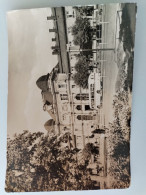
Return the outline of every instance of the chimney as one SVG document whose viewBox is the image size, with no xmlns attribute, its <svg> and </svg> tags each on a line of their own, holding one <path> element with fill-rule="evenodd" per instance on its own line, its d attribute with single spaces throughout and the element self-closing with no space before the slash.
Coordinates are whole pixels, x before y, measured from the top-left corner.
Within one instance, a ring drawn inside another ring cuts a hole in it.
<svg viewBox="0 0 146 195">
<path fill-rule="evenodd" d="M 49 29 L 49 32 L 53 32 L 57 33 L 57 29 Z"/>
<path fill-rule="evenodd" d="M 57 40 L 56 39 L 56 38 L 52 38 L 52 42 Z"/>
<path fill-rule="evenodd" d="M 56 16 L 47 16 L 47 20 L 55 20 L 56 18 Z"/>
</svg>

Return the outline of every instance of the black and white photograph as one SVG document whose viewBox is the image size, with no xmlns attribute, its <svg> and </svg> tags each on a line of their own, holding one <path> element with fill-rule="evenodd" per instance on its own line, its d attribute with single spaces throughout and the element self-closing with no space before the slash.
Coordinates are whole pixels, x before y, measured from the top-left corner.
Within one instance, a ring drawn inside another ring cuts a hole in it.
<svg viewBox="0 0 146 195">
<path fill-rule="evenodd" d="M 116 3 L 114 4 L 103 4 L 80 6 L 72 6 L 31 9 L 11 11 L 7 13 L 8 37 L 9 62 L 8 79 L 8 102 L 7 125 L 7 166 L 5 184 L 5 190 L 8 192 L 28 192 L 51 191 L 91 190 L 110 189 L 118 189 L 129 188 L 131 179 L 130 170 L 130 139 L 131 117 L 132 92 L 134 57 L 134 47 L 137 7 L 135 3 Z"/>
</svg>

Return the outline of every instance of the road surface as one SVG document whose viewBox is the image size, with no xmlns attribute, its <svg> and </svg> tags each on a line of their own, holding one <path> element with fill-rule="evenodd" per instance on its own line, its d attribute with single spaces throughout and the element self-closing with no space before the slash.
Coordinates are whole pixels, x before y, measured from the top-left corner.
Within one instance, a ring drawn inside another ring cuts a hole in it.
<svg viewBox="0 0 146 195">
<path fill-rule="evenodd" d="M 118 69 L 117 65 L 115 61 L 115 56 L 116 54 L 114 50 L 110 50 L 108 51 L 101 51 L 102 56 L 105 61 L 102 63 L 101 72 L 101 73 L 103 77 L 103 99 L 102 108 L 100 111 L 100 120 L 101 126 L 104 125 L 107 127 L 109 126 L 109 122 L 112 122 L 113 120 L 113 108 L 112 106 L 113 100 L 115 93 L 115 86 L 118 73 Z M 103 45 L 103 48 L 111 48 L 115 49 L 116 42 L 117 26 L 116 27 L 117 11 L 121 9 L 120 8 L 119 4 L 107 4 L 109 5 L 105 5 L 105 8 L 104 21 L 109 23 L 105 23 L 104 26 L 105 27 L 103 33 L 104 31 L 103 37 L 104 43 L 108 43 L 105 45 Z"/>
</svg>

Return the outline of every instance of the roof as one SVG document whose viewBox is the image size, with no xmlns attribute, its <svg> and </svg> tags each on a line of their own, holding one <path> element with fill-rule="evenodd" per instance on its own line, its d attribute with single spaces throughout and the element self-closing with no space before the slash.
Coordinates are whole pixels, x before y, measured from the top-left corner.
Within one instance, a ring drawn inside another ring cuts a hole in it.
<svg viewBox="0 0 146 195">
<path fill-rule="evenodd" d="M 44 104 L 45 102 L 48 106 L 50 102 L 51 105 L 53 102 L 53 96 L 51 92 L 49 91 L 47 91 L 43 92 L 42 90 L 42 94 L 44 102 Z"/>
<path fill-rule="evenodd" d="M 49 132 L 53 129 L 55 125 L 55 121 L 53 119 L 49 119 L 44 125 L 45 129 Z"/>
<path fill-rule="evenodd" d="M 46 75 L 44 75 L 39 78 L 36 82 L 36 84 L 38 87 L 39 88 L 43 91 L 45 92 L 46 91 L 49 89 L 48 81 L 50 74 L 49 73 Z"/>
</svg>

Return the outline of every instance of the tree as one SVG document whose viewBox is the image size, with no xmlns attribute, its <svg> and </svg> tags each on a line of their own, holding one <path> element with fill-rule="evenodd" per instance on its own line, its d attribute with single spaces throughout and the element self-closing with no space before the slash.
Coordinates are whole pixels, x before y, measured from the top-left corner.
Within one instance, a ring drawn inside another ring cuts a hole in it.
<svg viewBox="0 0 146 195">
<path fill-rule="evenodd" d="M 129 145 L 130 127 L 127 120 L 131 116 L 130 112 L 131 110 L 129 106 L 128 96 L 128 92 L 123 90 L 121 91 L 117 91 L 116 96 L 115 94 L 113 104 L 114 114 L 114 118 L 113 122 L 109 124 L 109 130 L 106 129 L 106 133 L 108 134 L 108 139 L 109 145 L 108 150 L 110 155 L 110 159 L 112 163 L 109 169 L 109 172 L 113 179 L 112 183 L 112 187 L 115 188 L 125 188 L 129 187 L 130 181 L 130 168 Z M 123 84 L 125 79 L 123 77 Z"/>
<path fill-rule="evenodd" d="M 72 139 L 69 133 L 64 134 L 59 136 L 53 135 L 52 136 L 46 135 L 40 132 L 36 133 L 29 133 L 27 130 L 23 133 L 18 135 L 13 139 L 8 140 L 7 166 L 6 183 L 6 192 L 41 191 L 51 191 L 70 190 L 93 189 L 94 185 L 90 178 L 89 172 L 85 163 L 81 163 L 77 161 L 77 155 L 79 150 L 72 148 L 68 148 L 68 141 Z"/>
<path fill-rule="evenodd" d="M 29 191 L 30 187 L 31 187 L 30 184 L 32 180 L 32 175 L 31 170 L 33 167 L 31 163 L 30 164 L 30 160 L 33 154 L 37 147 L 37 146 L 35 143 L 36 140 L 41 138 L 40 137 L 44 134 L 40 132 L 36 133 L 29 133 L 28 131 L 24 131 L 22 134 L 16 135 L 15 135 L 14 139 L 9 139 L 7 142 L 7 165 L 6 184 L 6 191 L 12 191 L 10 192 L 19 191 Z"/>
<path fill-rule="evenodd" d="M 93 143 L 88 143 L 84 146 L 86 147 L 83 149 L 83 155 L 85 159 L 85 160 L 89 161 L 91 157 L 92 154 L 95 155 L 99 154 L 99 149 L 96 145 L 95 147 Z"/>
<path fill-rule="evenodd" d="M 84 6 L 80 7 L 76 6 L 74 7 L 76 10 L 77 13 L 78 11 L 78 15 L 82 16 L 86 16 L 94 14 L 93 13 L 94 7 L 92 6 Z"/>
<path fill-rule="evenodd" d="M 74 44 L 76 45 L 80 45 L 81 48 L 90 48 L 91 46 L 91 39 L 93 30 L 92 29 L 90 25 L 89 19 L 87 18 L 77 17 L 75 23 L 72 28 L 72 33 L 74 36 Z"/>
<path fill-rule="evenodd" d="M 73 77 L 74 80 L 76 84 L 83 88 L 88 88 L 88 84 L 89 70 L 89 61 L 88 63 L 85 56 L 81 56 L 78 61 L 75 65 L 75 68 L 76 72 Z"/>
<path fill-rule="evenodd" d="M 129 142 L 124 140 L 122 141 L 117 143 L 117 145 L 115 147 L 112 155 L 114 159 L 115 158 L 117 160 L 121 157 L 125 158 L 129 158 L 130 152 L 128 151 L 130 151 L 129 147 L 130 149 Z"/>
</svg>

